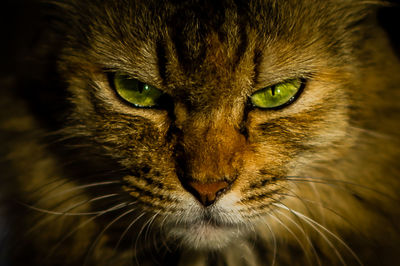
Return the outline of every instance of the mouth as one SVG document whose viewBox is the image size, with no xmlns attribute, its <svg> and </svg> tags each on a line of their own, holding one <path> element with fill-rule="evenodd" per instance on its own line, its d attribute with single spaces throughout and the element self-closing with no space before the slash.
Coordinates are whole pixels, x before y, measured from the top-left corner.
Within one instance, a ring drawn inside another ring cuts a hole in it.
<svg viewBox="0 0 400 266">
<path fill-rule="evenodd" d="M 224 226 L 217 226 L 213 224 L 207 223 L 200 223 L 192 225 L 191 227 L 173 227 L 169 232 L 169 237 L 175 241 L 181 242 L 184 246 L 195 249 L 212 250 L 218 250 L 228 246 L 236 239 L 238 239 L 242 234 L 242 232 L 236 228 Z"/>
<path fill-rule="evenodd" d="M 221 220 L 221 218 L 220 217 L 216 217 L 209 211 L 205 211 L 202 216 L 197 219 L 194 224 L 198 224 L 214 228 L 231 228 L 236 227 L 239 225 L 238 224 Z"/>
<path fill-rule="evenodd" d="M 223 248 L 227 246 L 235 240 L 241 237 L 246 232 L 246 228 L 243 223 L 238 222 L 234 222 L 234 218 L 227 222 L 227 218 L 223 219 L 221 217 L 214 214 L 210 211 L 206 210 L 199 216 L 191 218 L 190 220 L 180 221 L 176 223 L 171 223 L 168 232 L 169 237 L 175 241 L 178 241 L 182 243 L 186 246 L 198 249 L 214 250 Z"/>
</svg>

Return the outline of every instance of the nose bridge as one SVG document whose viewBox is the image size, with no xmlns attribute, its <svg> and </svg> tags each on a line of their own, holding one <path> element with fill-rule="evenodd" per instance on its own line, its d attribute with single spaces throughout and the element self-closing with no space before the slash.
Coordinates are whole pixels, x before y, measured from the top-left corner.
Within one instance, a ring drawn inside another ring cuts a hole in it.
<svg viewBox="0 0 400 266">
<path fill-rule="evenodd" d="M 184 142 L 183 144 L 185 152 L 187 169 L 188 174 L 191 179 L 204 183 L 219 181 L 224 180 L 229 181 L 235 178 L 240 160 L 240 151 L 243 147 L 245 143 L 245 137 L 238 131 L 233 122 L 229 120 L 229 116 L 215 115 L 207 119 L 203 118 L 195 119 L 188 125 L 184 131 Z"/>
</svg>

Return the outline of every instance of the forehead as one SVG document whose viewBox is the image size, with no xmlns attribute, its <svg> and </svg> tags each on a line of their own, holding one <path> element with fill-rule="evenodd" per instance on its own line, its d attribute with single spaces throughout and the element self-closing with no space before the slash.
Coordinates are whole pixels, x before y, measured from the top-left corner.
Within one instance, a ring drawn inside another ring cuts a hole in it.
<svg viewBox="0 0 400 266">
<path fill-rule="evenodd" d="M 188 82 L 184 84 L 172 84 L 186 86 L 193 84 L 200 87 L 202 82 L 210 84 L 209 78 L 229 81 L 231 73 L 237 73 L 238 68 L 251 73 L 259 62 L 264 61 L 264 69 L 274 73 L 285 72 L 283 64 L 290 61 L 294 68 L 303 68 L 295 62 L 309 63 L 316 51 L 335 53 L 340 57 L 343 49 L 352 37 L 351 28 L 367 13 L 368 8 L 359 1 L 319 0 L 293 0 L 283 1 L 271 0 L 243 1 L 213 0 L 195 1 L 131 1 L 127 0 L 107 1 L 72 1 L 64 13 L 71 44 L 77 50 L 83 50 L 82 54 L 89 58 L 88 54 L 93 56 L 92 61 L 109 68 L 121 69 L 138 77 L 144 76 L 144 81 L 153 80 L 170 84 L 183 78 Z"/>
<path fill-rule="evenodd" d="M 120 33 L 129 32 L 134 33 L 136 38 L 143 37 L 147 39 L 153 34 L 157 34 L 158 30 L 174 29 L 175 33 L 186 36 L 186 44 L 192 46 L 190 50 L 195 50 L 193 42 L 201 42 L 204 36 L 212 31 L 218 32 L 224 37 L 233 25 L 240 25 L 244 28 L 248 27 L 256 30 L 263 37 L 270 35 L 289 36 L 291 29 L 299 30 L 305 24 L 313 22 L 310 27 L 323 26 L 329 28 L 332 23 L 345 22 L 349 23 L 359 19 L 360 14 L 368 2 L 357 0 L 288 0 L 284 1 L 272 0 L 254 0 L 244 1 L 226 0 L 214 1 L 210 0 L 194 1 L 164 1 L 152 0 L 144 1 L 126 0 L 100 1 L 96 0 L 82 1 L 75 0 L 64 6 L 68 19 L 74 22 L 80 21 L 80 28 L 85 29 L 97 30 L 96 23 L 104 25 L 104 21 L 109 26 L 116 27 L 121 26 Z M 350 19 L 348 15 L 356 16 Z"/>
</svg>

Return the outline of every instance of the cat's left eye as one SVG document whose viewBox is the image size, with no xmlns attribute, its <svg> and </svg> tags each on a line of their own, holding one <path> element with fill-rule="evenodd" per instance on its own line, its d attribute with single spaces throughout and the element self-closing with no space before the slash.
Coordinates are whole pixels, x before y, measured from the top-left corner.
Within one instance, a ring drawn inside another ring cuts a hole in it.
<svg viewBox="0 0 400 266">
<path fill-rule="evenodd" d="M 250 99 L 253 106 L 264 109 L 276 109 L 284 107 L 288 105 L 294 101 L 298 97 L 301 92 L 302 88 L 302 79 L 292 79 L 281 83 L 267 87 L 257 91 L 250 96 Z"/>
<path fill-rule="evenodd" d="M 118 95 L 124 100 L 137 107 L 145 108 L 159 106 L 162 99 L 165 94 L 160 90 L 155 87 L 148 84 L 144 83 L 125 74 L 117 73 L 113 76 L 113 85 Z"/>
</svg>

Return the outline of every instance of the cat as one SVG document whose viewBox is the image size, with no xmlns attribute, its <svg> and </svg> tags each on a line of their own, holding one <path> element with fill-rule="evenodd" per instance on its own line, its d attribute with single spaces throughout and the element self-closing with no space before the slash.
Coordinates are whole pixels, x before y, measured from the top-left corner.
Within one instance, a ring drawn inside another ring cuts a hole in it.
<svg viewBox="0 0 400 266">
<path fill-rule="evenodd" d="M 32 61 L 24 60 L 30 68 L 15 79 L 10 78 L 2 80 L 1 117 L 2 162 L 1 193 L 2 265 L 363 265 L 393 265 L 399 258 L 400 245 L 399 110 L 400 64 L 385 33 L 377 24 L 376 13 L 385 2 L 357 0 L 298 0 L 204 1 L 66 0 L 41 3 L 40 9 L 47 23 L 31 53 Z"/>
</svg>

